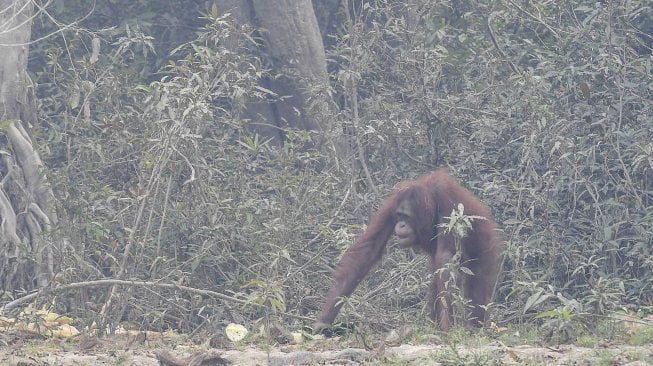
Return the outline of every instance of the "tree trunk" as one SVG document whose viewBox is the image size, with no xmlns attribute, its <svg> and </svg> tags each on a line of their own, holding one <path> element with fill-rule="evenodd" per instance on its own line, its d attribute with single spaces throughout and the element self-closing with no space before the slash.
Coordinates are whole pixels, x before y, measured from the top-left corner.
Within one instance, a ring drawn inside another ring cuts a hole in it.
<svg viewBox="0 0 653 366">
<path fill-rule="evenodd" d="M 322 117 L 328 108 L 328 100 L 319 96 L 328 83 L 328 79 L 325 52 L 317 21 L 310 0 L 222 0 L 218 2 L 223 12 L 231 12 L 240 22 L 252 24 L 258 28 L 264 41 L 261 53 L 267 60 L 275 77 L 269 78 L 264 86 L 277 94 L 281 98 L 271 103 L 264 101 L 250 101 L 245 114 L 256 132 L 264 136 L 273 138 L 277 143 L 283 143 L 285 135 L 284 128 L 291 128 L 314 131 L 328 131 L 330 126 L 323 126 Z"/>
<path fill-rule="evenodd" d="M 54 194 L 46 182 L 41 160 L 25 128 L 36 122 L 36 111 L 31 94 L 30 81 L 26 73 L 33 7 L 31 0 L 0 0 L 0 150 L 0 244 L 0 288 L 8 292 L 18 289 L 26 290 L 47 285 L 53 276 L 54 270 L 53 249 L 50 238 L 46 233 L 58 222 L 54 209 Z"/>
</svg>

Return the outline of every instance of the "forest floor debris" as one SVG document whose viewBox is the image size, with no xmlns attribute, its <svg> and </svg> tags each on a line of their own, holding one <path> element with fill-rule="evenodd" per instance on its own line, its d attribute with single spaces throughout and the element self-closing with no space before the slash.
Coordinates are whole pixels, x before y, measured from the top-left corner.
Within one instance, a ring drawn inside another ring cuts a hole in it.
<svg viewBox="0 0 653 366">
<path fill-rule="evenodd" d="M 319 341 L 295 345 L 272 347 L 249 345 L 236 345 L 222 349 L 210 347 L 208 342 L 202 345 L 194 345 L 183 337 L 172 333 L 142 332 L 131 332 L 102 338 L 87 335 L 66 339 L 27 339 L 15 334 L 0 333 L 6 346 L 0 347 L 0 365 L 62 365 L 128 365 L 147 366 L 164 365 L 168 366 L 235 365 L 253 366 L 262 365 L 424 365 L 452 365 L 475 364 L 510 365 L 522 364 L 539 365 L 600 364 L 637 366 L 653 364 L 653 349 L 650 345 L 636 346 L 617 344 L 607 344 L 594 347 L 583 347 L 572 345 L 550 346 L 535 346 L 531 345 L 507 346 L 498 341 L 478 347 L 446 344 L 432 344 L 383 346 L 375 350 L 343 347 L 339 349 L 321 350 Z"/>
</svg>

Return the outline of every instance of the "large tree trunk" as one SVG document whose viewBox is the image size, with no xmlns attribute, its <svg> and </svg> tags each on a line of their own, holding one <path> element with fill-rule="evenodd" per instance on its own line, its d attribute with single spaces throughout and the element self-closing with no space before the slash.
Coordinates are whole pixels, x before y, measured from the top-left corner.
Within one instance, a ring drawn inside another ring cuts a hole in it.
<svg viewBox="0 0 653 366">
<path fill-rule="evenodd" d="M 41 160 L 33 145 L 25 127 L 36 123 L 36 114 L 30 87 L 30 81 L 26 73 L 33 7 L 31 0 L 0 0 L 0 176 L 0 288 L 9 292 L 19 289 L 28 290 L 36 286 L 41 287 L 48 284 L 54 273 L 53 249 L 50 238 L 45 234 L 58 221 L 53 206 L 54 197 L 51 189 L 46 183 Z"/>
<path fill-rule="evenodd" d="M 285 128 L 291 128 L 315 131 L 328 131 L 331 126 L 324 126 L 321 117 L 327 113 L 328 103 L 324 94 L 315 92 L 328 86 L 328 79 L 325 52 L 317 21 L 310 0 L 222 0 L 218 2 L 223 12 L 231 12 L 240 22 L 252 24 L 258 28 L 264 41 L 261 53 L 266 59 L 276 77 L 270 78 L 264 86 L 277 94 L 281 98 L 273 102 L 251 100 L 245 113 L 255 131 L 264 136 L 273 138 L 277 143 L 283 143 Z"/>
</svg>

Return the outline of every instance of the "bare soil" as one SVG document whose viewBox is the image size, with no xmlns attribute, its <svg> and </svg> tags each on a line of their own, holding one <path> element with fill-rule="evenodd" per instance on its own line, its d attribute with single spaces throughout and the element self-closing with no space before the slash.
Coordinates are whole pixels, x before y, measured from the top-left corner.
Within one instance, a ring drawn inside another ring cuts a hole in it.
<svg viewBox="0 0 653 366">
<path fill-rule="evenodd" d="M 68 339 L 25 339 L 16 334 L 0 333 L 0 365 L 22 366 L 35 365 L 132 365 L 136 366 L 177 365 L 189 366 L 212 365 L 242 365 L 246 366 L 267 365 L 418 365 L 587 365 L 621 365 L 636 366 L 653 364 L 653 346 L 644 346 L 606 345 L 592 348 L 569 345 L 553 347 L 541 347 L 526 345 L 508 347 L 498 342 L 480 347 L 470 347 L 439 344 L 416 345 L 404 344 L 393 346 L 384 345 L 372 351 L 358 348 L 345 348 L 334 350 L 319 350 L 319 340 L 296 345 L 274 347 L 268 350 L 250 345 L 214 344 L 193 345 L 181 336 L 167 333 L 135 332 L 100 339 L 88 336 L 81 336 Z"/>
</svg>

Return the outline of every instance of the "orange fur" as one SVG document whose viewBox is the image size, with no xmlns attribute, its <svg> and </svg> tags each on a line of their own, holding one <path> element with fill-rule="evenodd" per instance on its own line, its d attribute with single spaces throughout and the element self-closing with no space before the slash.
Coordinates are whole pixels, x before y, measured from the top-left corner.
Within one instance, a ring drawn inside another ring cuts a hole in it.
<svg viewBox="0 0 653 366">
<path fill-rule="evenodd" d="M 317 325 L 322 326 L 332 323 L 341 307 L 338 303 L 338 298 L 350 295 L 376 262 L 381 258 L 387 242 L 394 232 L 397 208 L 402 201 L 408 200 L 414 216 L 413 229 L 416 235 L 416 240 L 412 245 L 418 250 L 431 257 L 432 270 L 436 271 L 450 261 L 456 251 L 454 237 L 450 234 L 438 234 L 437 225 L 443 222 L 461 202 L 464 206 L 465 215 L 483 216 L 485 220 L 478 219 L 473 221 L 473 229 L 462 241 L 461 263 L 473 272 L 474 276 L 464 276 L 463 292 L 471 301 L 474 306 L 472 312 L 476 324 L 482 324 L 485 320 L 485 311 L 482 306 L 490 302 L 495 283 L 500 272 L 502 244 L 494 222 L 490 218 L 490 210 L 470 192 L 455 181 L 443 168 L 411 182 L 402 183 L 394 194 L 388 199 L 371 220 L 366 230 L 345 253 L 334 273 L 335 282 L 326 297 L 326 301 L 318 318 Z M 447 273 L 433 276 L 432 295 L 430 302 L 432 311 L 431 316 L 439 322 L 441 328 L 446 331 L 451 325 L 451 304 L 444 285 L 448 277 Z"/>
</svg>

